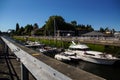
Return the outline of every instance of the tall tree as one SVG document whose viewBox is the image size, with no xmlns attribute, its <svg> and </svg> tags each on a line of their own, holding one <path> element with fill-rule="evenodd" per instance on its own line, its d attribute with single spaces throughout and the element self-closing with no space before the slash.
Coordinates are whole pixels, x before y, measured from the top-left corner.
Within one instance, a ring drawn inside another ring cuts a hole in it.
<svg viewBox="0 0 120 80">
<path fill-rule="evenodd" d="M 36 22 L 33 26 L 33 31 L 32 29 L 31 35 L 38 35 L 39 31 L 40 31 L 38 27 L 38 24 Z"/>
<path fill-rule="evenodd" d="M 105 29 L 101 27 L 100 28 L 100 32 L 103 32 L 101 33 L 105 32 Z"/>
<path fill-rule="evenodd" d="M 33 30 L 33 26 L 29 24 L 28 23 L 25 27 L 24 33 L 27 35 L 31 35 L 31 31 Z"/>
<path fill-rule="evenodd" d="M 65 22 L 64 19 L 61 16 L 51 16 L 49 18 L 48 21 L 46 21 L 45 31 L 48 32 L 47 34 L 49 34 L 49 35 L 54 35 L 54 32 L 55 30 L 61 30 L 64 25 Z M 48 31 L 49 31 L 49 32 Z"/>
<path fill-rule="evenodd" d="M 16 33 L 19 29 L 19 25 L 20 24 L 16 23 Z"/>
<path fill-rule="evenodd" d="M 24 28 L 22 26 L 18 31 L 18 35 L 23 35 L 24 33 Z"/>
<path fill-rule="evenodd" d="M 91 25 L 87 25 L 86 28 L 87 31 L 89 32 L 94 31 L 94 30 Z"/>
<path fill-rule="evenodd" d="M 34 30 L 39 28 L 38 24 L 36 22 L 33 26 L 33 28 Z"/>
<path fill-rule="evenodd" d="M 19 29 L 19 25 L 20 24 L 16 23 L 16 35 L 20 34 L 18 32 L 20 28 Z"/>
<path fill-rule="evenodd" d="M 75 21 L 71 21 L 71 23 L 73 26 L 77 26 L 77 21 L 73 20 Z"/>
</svg>

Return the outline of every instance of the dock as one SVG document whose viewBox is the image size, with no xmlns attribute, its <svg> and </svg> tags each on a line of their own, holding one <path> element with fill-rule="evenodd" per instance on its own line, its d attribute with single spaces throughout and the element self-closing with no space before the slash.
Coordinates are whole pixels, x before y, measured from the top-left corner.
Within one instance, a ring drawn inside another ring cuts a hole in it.
<svg viewBox="0 0 120 80">
<path fill-rule="evenodd" d="M 12 39 L 8 37 L 5 37 L 1 36 L 0 42 L 1 47 L 0 52 L 0 80 L 105 80 L 105 79 L 100 77 L 87 72 L 82 70 L 66 64 L 49 57 L 39 53 L 24 46 L 19 44 Z"/>
</svg>

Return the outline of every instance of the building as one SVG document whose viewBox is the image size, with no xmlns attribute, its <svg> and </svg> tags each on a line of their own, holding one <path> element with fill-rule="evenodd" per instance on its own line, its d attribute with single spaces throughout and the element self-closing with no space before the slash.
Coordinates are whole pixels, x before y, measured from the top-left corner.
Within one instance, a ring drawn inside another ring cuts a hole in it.
<svg viewBox="0 0 120 80">
<path fill-rule="evenodd" d="M 75 35 L 75 31 L 67 30 L 57 30 L 56 35 L 56 36 L 60 37 L 58 36 L 74 36 Z"/>
<path fill-rule="evenodd" d="M 119 38 L 120 38 L 120 32 L 119 31 L 114 33 L 114 37 Z"/>
<path fill-rule="evenodd" d="M 106 35 L 102 33 L 97 31 L 91 31 L 93 32 L 89 32 L 81 35 L 81 36 L 86 37 L 104 37 Z"/>
</svg>

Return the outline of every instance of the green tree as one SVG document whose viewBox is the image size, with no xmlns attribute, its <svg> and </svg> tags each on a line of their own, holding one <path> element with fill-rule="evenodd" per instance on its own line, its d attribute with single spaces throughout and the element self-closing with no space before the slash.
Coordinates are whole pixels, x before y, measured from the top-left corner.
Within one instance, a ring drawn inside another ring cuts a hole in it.
<svg viewBox="0 0 120 80">
<path fill-rule="evenodd" d="M 100 30 L 99 31 L 103 33 L 105 32 L 105 29 L 101 27 L 100 26 Z"/>
<path fill-rule="evenodd" d="M 28 23 L 25 27 L 24 33 L 26 34 L 24 35 L 31 35 L 31 31 L 33 30 L 33 26 L 29 24 Z"/>
<path fill-rule="evenodd" d="M 48 32 L 47 34 L 49 34 L 49 35 L 54 35 L 54 32 L 55 30 L 61 30 L 64 25 L 65 22 L 64 19 L 61 16 L 51 16 L 49 18 L 48 21 L 46 21 L 45 31 Z M 49 32 L 48 31 L 49 31 Z"/>
<path fill-rule="evenodd" d="M 37 29 L 34 34 L 35 35 L 40 36 L 38 35 L 43 35 L 43 31 L 42 33 L 41 29 Z"/>
<path fill-rule="evenodd" d="M 37 23 L 36 22 L 33 26 L 34 31 L 35 29 L 39 29 L 39 27 Z"/>
<path fill-rule="evenodd" d="M 73 25 L 70 24 L 72 23 L 66 23 L 65 23 L 63 28 L 62 26 L 63 29 L 61 30 L 68 30 L 75 31 L 75 26 Z"/>
<path fill-rule="evenodd" d="M 87 31 L 89 32 L 94 31 L 94 30 L 91 25 L 87 25 L 86 28 Z"/>
<path fill-rule="evenodd" d="M 18 31 L 18 35 L 24 35 L 24 28 L 22 26 Z"/>
<path fill-rule="evenodd" d="M 109 31 L 109 28 L 107 27 L 106 26 L 105 31 Z"/>
<path fill-rule="evenodd" d="M 112 29 L 112 33 L 114 34 L 115 33 L 115 29 Z"/>
<path fill-rule="evenodd" d="M 73 26 L 77 26 L 77 21 L 73 20 L 75 21 L 71 21 L 71 23 Z"/>
<path fill-rule="evenodd" d="M 33 26 L 33 30 L 31 31 L 31 35 L 36 35 L 37 34 L 38 36 L 39 27 L 38 29 L 38 24 L 36 22 Z"/>
<path fill-rule="evenodd" d="M 18 32 L 20 28 L 19 29 L 19 25 L 20 24 L 16 23 L 16 35 L 20 34 Z"/>
</svg>

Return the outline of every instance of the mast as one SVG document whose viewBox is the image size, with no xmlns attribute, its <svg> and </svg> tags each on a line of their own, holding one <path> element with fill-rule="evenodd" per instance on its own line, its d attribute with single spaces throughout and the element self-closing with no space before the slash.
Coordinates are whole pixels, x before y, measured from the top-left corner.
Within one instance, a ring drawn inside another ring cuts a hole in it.
<svg viewBox="0 0 120 80">
<path fill-rule="evenodd" d="M 54 20 L 54 38 L 56 35 L 56 26 L 55 17 Z"/>
</svg>

